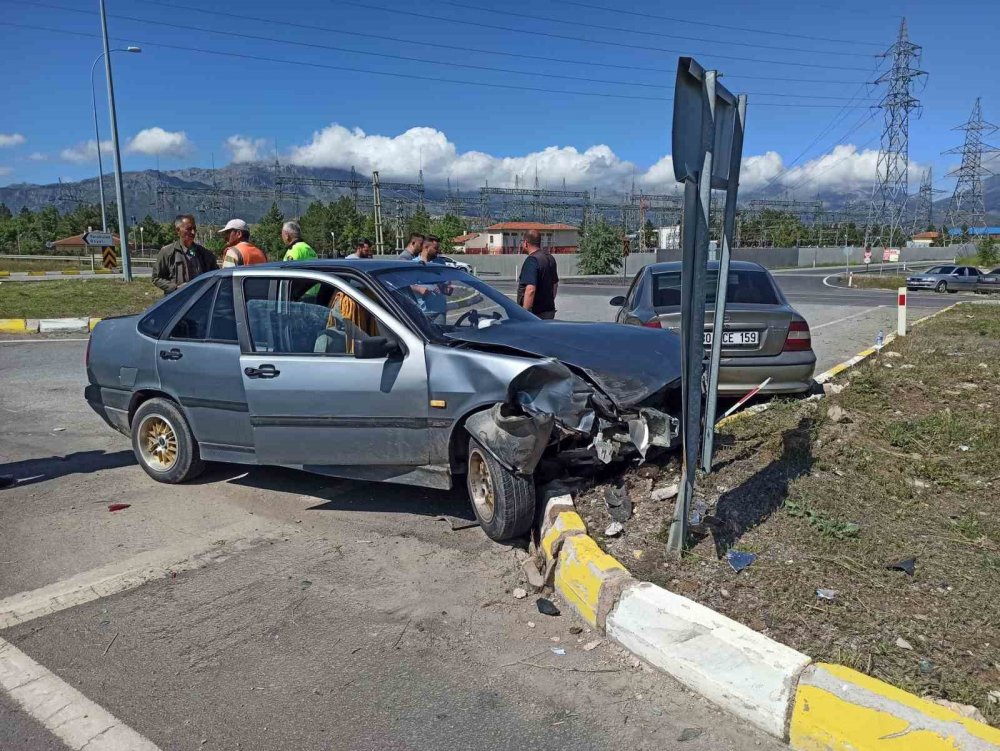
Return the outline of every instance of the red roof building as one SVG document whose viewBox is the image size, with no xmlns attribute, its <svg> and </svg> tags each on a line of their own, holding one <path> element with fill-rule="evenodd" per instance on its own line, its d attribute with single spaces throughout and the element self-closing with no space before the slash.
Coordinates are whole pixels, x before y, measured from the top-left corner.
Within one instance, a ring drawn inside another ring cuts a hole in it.
<svg viewBox="0 0 1000 751">
<path fill-rule="evenodd" d="M 577 253 L 579 244 L 579 231 L 577 227 L 562 223 L 524 222 L 502 222 L 491 225 L 483 232 L 475 233 L 473 237 L 465 236 L 464 249 L 467 254 L 516 254 L 521 252 L 521 246 L 525 233 L 530 230 L 537 230 L 541 236 L 542 247 L 552 253 Z"/>
</svg>

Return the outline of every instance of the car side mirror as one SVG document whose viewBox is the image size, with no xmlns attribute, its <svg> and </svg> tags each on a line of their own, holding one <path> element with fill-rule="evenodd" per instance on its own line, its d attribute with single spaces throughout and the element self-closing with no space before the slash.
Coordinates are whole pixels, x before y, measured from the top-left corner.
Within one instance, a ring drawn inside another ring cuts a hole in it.
<svg viewBox="0 0 1000 751">
<path fill-rule="evenodd" d="M 377 336 L 354 341 L 354 355 L 356 359 L 380 359 L 390 356 L 401 351 L 398 343 L 385 337 Z"/>
<path fill-rule="evenodd" d="M 625 296 L 619 295 L 610 299 L 610 305 L 617 307 L 623 307 L 626 302 Z"/>
</svg>

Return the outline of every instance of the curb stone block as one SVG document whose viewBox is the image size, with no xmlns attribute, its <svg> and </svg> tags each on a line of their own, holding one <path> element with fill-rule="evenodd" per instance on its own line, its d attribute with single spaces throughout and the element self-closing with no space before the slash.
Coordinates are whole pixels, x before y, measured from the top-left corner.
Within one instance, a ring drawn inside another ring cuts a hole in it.
<svg viewBox="0 0 1000 751">
<path fill-rule="evenodd" d="M 946 708 L 843 666 L 818 663 L 803 672 L 795 697 L 790 726 L 789 743 L 797 751 L 997 751 L 1000 747 L 1000 730 L 964 717 Z"/>
<path fill-rule="evenodd" d="M 811 661 L 809 657 L 775 641 L 700 604 L 649 583 L 640 583 L 626 590 L 607 620 L 608 636 L 651 665 L 672 676 L 697 693 L 775 737 L 785 738 L 788 715 L 797 677 Z"/>
<path fill-rule="evenodd" d="M 88 330 L 93 331 L 96 326 L 103 318 L 90 318 L 88 324 Z"/>
<path fill-rule="evenodd" d="M 635 581 L 621 563 L 601 550 L 594 540 L 585 534 L 574 534 L 564 539 L 558 557 L 555 579 L 555 588 L 578 612 L 588 623 L 603 632 L 607 615 L 613 606 L 617 595 L 626 585 Z"/>
<path fill-rule="evenodd" d="M 25 333 L 27 330 L 27 321 L 24 319 L 0 319 L 0 332 L 7 333 Z"/>
<path fill-rule="evenodd" d="M 544 533 L 541 542 L 541 546 L 547 560 L 555 559 L 559 554 L 560 549 L 568 537 L 576 535 L 587 535 L 587 528 L 582 519 L 573 509 L 569 511 L 563 511 L 556 516 L 554 521 Z"/>
<path fill-rule="evenodd" d="M 53 319 L 40 319 L 38 329 L 41 333 L 60 331 L 68 331 L 87 330 L 89 323 L 89 319 L 85 318 L 57 318 Z"/>
</svg>

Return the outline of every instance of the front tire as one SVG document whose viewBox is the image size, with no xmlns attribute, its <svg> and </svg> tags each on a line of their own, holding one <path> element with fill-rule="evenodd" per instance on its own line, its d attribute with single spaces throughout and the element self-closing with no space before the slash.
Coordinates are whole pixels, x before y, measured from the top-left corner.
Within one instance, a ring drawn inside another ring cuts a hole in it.
<svg viewBox="0 0 1000 751">
<path fill-rule="evenodd" d="M 940 281 L 935 288 L 935 292 L 939 293 L 943 293 L 948 291 L 948 287 L 946 281 Z"/>
<path fill-rule="evenodd" d="M 503 541 L 522 536 L 529 531 L 534 520 L 536 500 L 533 478 L 511 472 L 504 467 L 474 439 L 470 438 L 468 454 L 467 481 L 469 495 L 475 515 L 487 536 L 496 541 Z"/>
<path fill-rule="evenodd" d="M 201 459 L 199 449 L 183 414 L 174 402 L 161 398 L 155 398 L 141 404 L 132 418 L 131 427 L 132 447 L 138 462 L 150 477 L 160 482 L 171 484 L 181 483 L 194 478 L 204 470 L 204 463 Z"/>
</svg>

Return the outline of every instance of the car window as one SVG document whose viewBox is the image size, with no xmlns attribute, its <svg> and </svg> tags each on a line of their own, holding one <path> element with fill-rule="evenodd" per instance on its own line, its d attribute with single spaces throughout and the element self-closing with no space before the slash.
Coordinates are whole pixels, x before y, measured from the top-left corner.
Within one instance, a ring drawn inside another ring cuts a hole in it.
<svg viewBox="0 0 1000 751">
<path fill-rule="evenodd" d="M 780 304 L 772 283 L 766 272 L 754 270 L 730 270 L 727 282 L 727 303 L 775 305 Z M 681 271 L 656 272 L 652 274 L 653 303 L 654 307 L 675 307 L 681 305 Z M 706 304 L 714 305 L 719 270 L 707 270 Z"/>
<path fill-rule="evenodd" d="M 926 272 L 928 274 L 934 274 L 945 275 L 950 274 L 954 271 L 956 267 L 952 266 L 937 266 L 933 267 Z"/>
<path fill-rule="evenodd" d="M 195 281 L 168 295 L 158 304 L 154 306 L 148 314 L 142 318 L 138 325 L 139 331 L 151 337 L 158 338 L 170 321 L 198 292 L 204 288 L 204 281 Z"/>
<path fill-rule="evenodd" d="M 215 341 L 237 342 L 237 338 L 232 278 L 224 278 L 220 282 L 213 309 L 208 339 Z"/>
<path fill-rule="evenodd" d="M 202 340 L 206 339 L 211 318 L 211 312 L 217 285 L 212 283 L 201 295 L 174 326 L 168 338 L 173 339 Z"/>
<path fill-rule="evenodd" d="M 979 270 L 977 268 L 971 267 L 967 267 L 967 274 L 970 276 L 979 276 L 980 274 Z"/>
<path fill-rule="evenodd" d="M 300 279 L 258 279 L 244 280 L 244 293 L 252 350 L 258 353 L 341 356 L 353 356 L 356 341 L 375 336 L 392 337 L 392 333 L 366 307 L 330 284 Z M 368 291 L 360 283 L 357 290 L 361 296 L 368 295 Z"/>
</svg>

